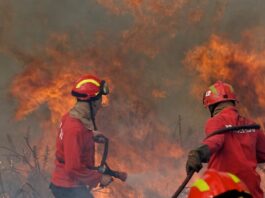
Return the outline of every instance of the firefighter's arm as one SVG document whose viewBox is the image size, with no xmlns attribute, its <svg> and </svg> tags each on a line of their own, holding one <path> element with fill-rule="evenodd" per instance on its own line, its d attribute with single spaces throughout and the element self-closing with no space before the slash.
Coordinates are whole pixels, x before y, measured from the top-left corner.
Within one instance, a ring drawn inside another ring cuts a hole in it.
<svg viewBox="0 0 265 198">
<path fill-rule="evenodd" d="M 201 146 L 189 152 L 188 157 L 186 164 L 186 170 L 187 174 L 189 174 L 193 171 L 199 172 L 199 171 L 202 167 L 202 163 L 207 163 L 209 160 L 212 154 L 216 152 L 223 146 L 224 140 L 224 136 L 225 135 L 221 134 L 220 135 L 216 135 L 208 138 L 203 141 Z M 222 122 L 218 122 L 214 120 L 210 119 L 206 124 L 205 130 L 206 136 L 222 127 L 220 124 Z"/>
<path fill-rule="evenodd" d="M 80 131 L 73 131 L 73 133 L 64 136 L 64 147 L 65 165 L 65 169 L 69 176 L 71 178 L 78 183 L 82 185 L 88 185 L 92 188 L 96 186 L 97 186 L 101 179 L 102 174 L 100 173 L 96 170 L 92 170 L 88 169 L 82 165 L 81 160 L 81 151 L 83 140 L 82 142 L 82 137 Z"/>
<path fill-rule="evenodd" d="M 256 152 L 257 162 L 260 163 L 264 163 L 265 161 L 265 135 L 263 131 L 258 131 L 257 137 L 256 148 Z"/>
<path fill-rule="evenodd" d="M 206 139 L 204 139 L 203 144 L 208 146 L 209 149 L 211 154 L 215 153 L 216 152 L 222 148 L 224 143 L 224 134 L 219 134 L 210 137 Z M 209 119 L 206 124 L 205 127 L 205 135 L 207 136 L 213 132 L 223 128 L 225 127 L 222 120 L 214 119 Z"/>
</svg>

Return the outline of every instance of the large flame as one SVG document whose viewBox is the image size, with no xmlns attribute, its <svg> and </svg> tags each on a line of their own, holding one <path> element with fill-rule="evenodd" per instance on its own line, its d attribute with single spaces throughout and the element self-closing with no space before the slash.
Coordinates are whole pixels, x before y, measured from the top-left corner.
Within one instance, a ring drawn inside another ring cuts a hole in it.
<svg viewBox="0 0 265 198">
<path fill-rule="evenodd" d="M 108 82 L 114 87 L 109 97 L 103 99 L 106 106 L 97 116 L 99 129 L 111 139 L 109 165 L 114 168 L 129 172 L 128 183 L 115 182 L 107 189 L 93 193 L 99 198 L 124 198 L 169 197 L 185 175 L 181 158 L 183 150 L 177 143 L 175 131 L 161 121 L 154 104 L 160 99 L 166 99 L 171 93 L 167 91 L 180 87 L 180 82 L 174 73 L 174 79 L 167 77 L 153 80 L 155 84 L 148 82 L 148 78 L 152 79 L 151 70 L 153 70 L 151 61 L 161 54 L 171 52 L 172 44 L 178 32 L 186 28 L 184 21 L 188 20 L 189 25 L 199 23 L 205 15 L 202 8 L 209 1 L 197 2 L 195 7 L 190 0 L 172 0 L 168 1 L 156 0 L 97 0 L 97 2 L 113 14 L 118 16 L 129 15 L 131 22 L 130 26 L 120 31 L 115 31 L 108 33 L 108 29 L 98 30 L 91 35 L 92 39 L 88 42 L 85 33 L 80 30 L 78 41 L 84 41 L 81 46 L 75 45 L 70 45 L 71 40 L 66 33 L 52 34 L 49 42 L 32 56 L 28 56 L 17 50 L 6 48 L 7 52 L 25 64 L 25 70 L 16 76 L 12 84 L 12 94 L 17 98 L 18 104 L 16 118 L 21 119 L 33 114 L 41 107 L 47 108 L 49 115 L 44 115 L 40 121 L 43 127 L 43 137 L 40 144 L 43 152 L 46 145 L 54 144 L 56 131 L 54 128 L 59 124 L 61 116 L 69 110 L 75 102 L 70 94 L 73 82 L 82 74 L 87 72 L 97 74 Z M 241 100 L 253 100 L 257 108 L 265 101 L 258 93 L 262 87 L 258 87 L 250 77 L 255 74 L 248 66 L 256 66 L 256 71 L 262 71 L 261 54 L 248 53 L 241 49 L 241 46 L 215 36 L 208 43 L 198 47 L 188 53 L 185 63 L 197 71 L 200 79 L 205 83 L 195 87 L 200 90 L 209 83 L 216 79 L 215 75 L 232 82 L 238 82 L 243 86 L 245 82 L 233 79 L 241 77 L 242 73 L 237 75 L 234 71 L 240 70 L 252 72 L 247 75 L 248 82 L 255 92 Z M 217 12 L 214 23 L 221 18 L 227 1 L 223 4 L 221 0 L 216 8 Z M 164 62 L 159 67 L 164 68 Z M 242 55 L 248 60 L 243 60 Z M 241 69 L 240 63 L 244 63 Z M 169 90 L 164 90 L 165 86 Z"/>
<path fill-rule="evenodd" d="M 264 124 L 264 114 L 263 110 L 265 106 L 265 97 L 263 93 L 265 83 L 262 76 L 265 74 L 265 62 L 264 57 L 265 49 L 258 49 L 248 46 L 249 39 L 253 39 L 255 42 L 255 36 L 254 32 L 249 32 L 243 37 L 242 42 L 236 43 L 213 34 L 208 42 L 189 51 L 184 62 L 191 70 L 195 70 L 198 76 L 198 81 L 194 83 L 193 89 L 193 93 L 199 97 L 202 95 L 206 87 L 218 80 L 222 80 L 232 84 L 234 87 L 241 105 L 240 106 L 244 113 L 253 116 L 261 122 L 261 124 Z"/>
<path fill-rule="evenodd" d="M 12 83 L 12 93 L 18 100 L 18 107 L 16 117 L 20 119 L 35 112 L 41 106 L 46 106 L 50 113 L 50 121 L 45 120 L 46 114 L 43 118 L 43 124 L 44 128 L 43 137 L 40 143 L 40 153 L 45 153 L 45 145 L 51 145 L 55 140 L 56 131 L 54 130 L 54 126 L 59 124 L 61 116 L 69 110 L 75 102 L 70 93 L 73 83 L 80 75 L 87 72 L 102 73 L 102 78 L 111 83 L 111 93 L 109 97 L 104 99 L 104 104 L 109 104 L 98 113 L 97 119 L 100 130 L 110 138 L 110 150 L 109 165 L 115 169 L 127 171 L 129 175 L 128 183 L 121 183 L 117 181 L 107 190 L 101 190 L 94 193 L 96 197 L 101 198 L 122 197 L 147 197 L 151 194 L 156 194 L 161 197 L 168 196 L 174 191 L 175 183 L 170 185 L 165 181 L 175 179 L 171 171 L 175 169 L 175 162 L 183 153 L 182 149 L 178 146 L 173 138 L 169 128 L 163 125 L 152 110 L 153 100 L 166 97 L 164 92 L 151 90 L 143 95 L 142 91 L 146 89 L 144 84 L 139 85 L 133 82 L 139 82 L 141 76 L 137 70 L 137 76 L 133 73 L 124 75 L 120 69 L 123 64 L 123 60 L 116 57 L 115 50 L 109 58 L 113 62 L 108 62 L 108 67 L 103 67 L 105 61 L 92 56 L 95 50 L 87 49 L 82 52 L 83 56 L 76 58 L 80 52 L 74 52 L 62 54 L 57 48 L 49 47 L 45 59 L 31 60 L 25 71 L 19 74 Z M 62 40 L 55 37 L 56 42 L 65 43 L 65 39 Z M 100 158 L 99 152 L 96 158 Z"/>
</svg>

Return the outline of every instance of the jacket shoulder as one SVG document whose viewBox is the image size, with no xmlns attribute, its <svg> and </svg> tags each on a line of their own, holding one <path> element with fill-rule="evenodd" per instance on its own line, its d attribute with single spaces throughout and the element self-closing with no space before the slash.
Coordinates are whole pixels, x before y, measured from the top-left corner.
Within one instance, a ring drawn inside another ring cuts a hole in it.
<svg viewBox="0 0 265 198">
<path fill-rule="evenodd" d="M 218 130 L 225 127 L 225 125 L 226 125 L 223 117 L 219 115 L 212 117 L 207 120 L 205 126 L 205 132 L 207 135 L 213 132 L 214 131 Z"/>
<path fill-rule="evenodd" d="M 70 129 L 71 131 L 75 131 L 80 132 L 85 131 L 87 130 L 80 120 L 72 117 L 68 114 L 67 114 L 63 117 L 62 122 L 62 127 L 65 129 Z"/>
</svg>

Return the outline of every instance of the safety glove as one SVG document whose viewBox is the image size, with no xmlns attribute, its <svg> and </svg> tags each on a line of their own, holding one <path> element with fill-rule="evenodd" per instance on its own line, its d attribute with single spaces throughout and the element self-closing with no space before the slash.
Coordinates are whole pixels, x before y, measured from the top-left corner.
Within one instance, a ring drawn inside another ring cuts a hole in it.
<svg viewBox="0 0 265 198">
<path fill-rule="evenodd" d="M 191 150 L 188 155 L 188 158 L 186 164 L 186 171 L 188 175 L 192 172 L 194 171 L 199 172 L 202 167 L 202 163 L 205 163 L 209 161 L 211 153 L 210 155 L 210 152 L 209 147 L 207 145 L 203 145 L 194 150 Z"/>
</svg>

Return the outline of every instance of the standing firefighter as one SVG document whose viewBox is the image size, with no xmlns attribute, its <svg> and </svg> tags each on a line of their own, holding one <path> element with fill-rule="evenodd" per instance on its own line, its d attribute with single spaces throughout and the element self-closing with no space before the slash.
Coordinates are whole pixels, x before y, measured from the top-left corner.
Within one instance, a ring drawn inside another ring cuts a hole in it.
<svg viewBox="0 0 265 198">
<path fill-rule="evenodd" d="M 241 116 L 238 112 L 236 105 L 237 100 L 232 86 L 224 82 L 218 81 L 210 87 L 204 94 L 203 105 L 209 109 L 211 116 L 206 123 L 205 128 L 205 132 L 208 137 L 203 141 L 201 146 L 198 148 L 189 152 L 188 159 L 186 165 L 186 170 L 188 174 L 194 171 L 198 172 L 202 167 L 202 163 L 208 162 L 208 169 L 213 169 L 225 172 L 230 172 L 238 176 L 247 186 L 254 198 L 263 198 L 263 193 L 260 187 L 260 177 L 256 171 L 257 163 L 261 163 L 265 162 L 265 136 L 263 132 L 258 129 L 244 129 L 215 134 L 212 132 L 222 129 L 232 127 L 249 126 L 255 124 L 250 120 Z"/>
<path fill-rule="evenodd" d="M 109 93 L 107 85 L 105 81 L 101 80 L 94 76 L 90 75 L 86 75 L 77 81 L 72 90 L 72 95 L 77 98 L 77 103 L 67 114 L 63 116 L 56 142 L 56 166 L 52 176 L 50 188 L 56 198 L 86 198 L 93 197 L 90 190 L 100 184 L 103 188 L 112 182 L 112 177 L 104 173 L 104 171 L 100 171 L 88 168 L 89 167 L 94 167 L 95 148 L 94 133 L 93 135 L 92 125 L 96 131 L 95 115 L 101 106 L 102 99 L 102 95 L 106 95 Z"/>
</svg>

